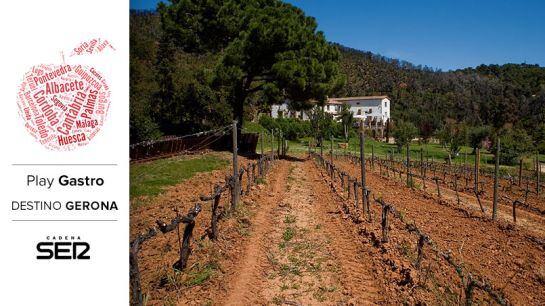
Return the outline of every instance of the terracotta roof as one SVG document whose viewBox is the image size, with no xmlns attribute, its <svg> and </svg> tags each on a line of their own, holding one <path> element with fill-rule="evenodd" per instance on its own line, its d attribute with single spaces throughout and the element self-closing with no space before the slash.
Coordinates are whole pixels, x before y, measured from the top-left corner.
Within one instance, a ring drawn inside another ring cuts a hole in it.
<svg viewBox="0 0 545 306">
<path fill-rule="evenodd" d="M 351 97 L 331 98 L 328 99 L 328 103 L 334 103 L 333 101 L 337 102 L 342 101 L 364 100 L 376 100 L 389 99 L 389 97 L 385 95 L 381 95 L 383 96 L 369 96 Z"/>
</svg>

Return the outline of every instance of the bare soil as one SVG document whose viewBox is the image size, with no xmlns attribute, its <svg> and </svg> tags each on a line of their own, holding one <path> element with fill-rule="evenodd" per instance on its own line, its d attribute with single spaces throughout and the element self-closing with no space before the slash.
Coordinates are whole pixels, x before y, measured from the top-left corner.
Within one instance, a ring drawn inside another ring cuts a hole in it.
<svg viewBox="0 0 545 306">
<path fill-rule="evenodd" d="M 463 304 L 463 287 L 456 272 L 432 251 L 426 249 L 420 267 L 416 267 L 416 237 L 405 229 L 405 222 L 410 219 L 443 250 L 447 251 L 468 270 L 483 278 L 504 293 L 510 303 L 516 305 L 545 305 L 545 249 L 527 236 L 542 237 L 543 219 L 521 212 L 518 226 L 510 226 L 508 207 L 501 210 L 504 220 L 494 221 L 484 218 L 467 203 L 463 210 L 449 205 L 440 205 L 434 197 L 431 182 L 427 191 L 410 189 L 397 179 L 386 179 L 368 170 L 367 182 L 374 195 L 379 196 L 403 212 L 405 220 L 390 219 L 390 241 L 381 243 L 380 208 L 375 204 L 371 205 L 372 221 L 363 220 L 360 205 L 356 208 L 353 199 L 312 160 L 291 158 L 275 162 L 269 174 L 244 196 L 235 212 L 226 214 L 220 221 L 218 241 L 211 241 L 204 234 L 210 223 L 210 204 L 199 201 L 199 195 L 212 193 L 214 184 L 222 184 L 231 170 L 227 169 L 200 174 L 171 188 L 144 205 L 131 211 L 131 238 L 153 226 L 158 218 L 167 221 L 175 217 L 174 208 L 185 214 L 195 203 L 201 203 L 204 209 L 197 218 L 192 245 L 192 252 L 187 269 L 179 273 L 171 267 L 178 258 L 178 237 L 176 231 L 160 235 L 144 243 L 139 255 L 143 291 L 148 305 L 416 305 L 442 305 Z M 335 164 L 359 179 L 359 166 L 346 161 L 336 160 Z M 479 304 L 494 304 L 491 298 L 476 290 L 474 303 Z M 231 203 L 226 193 L 219 204 L 227 211 Z M 443 186 L 446 197 L 452 197 L 451 190 Z M 242 158 L 241 164 L 250 161 Z"/>
<path fill-rule="evenodd" d="M 485 277 L 496 288 L 501 288 L 510 302 L 516 305 L 538 305 L 545 304 L 545 295 L 543 273 L 545 266 L 545 252 L 542 245 L 527 239 L 526 230 L 515 227 L 507 223 L 491 221 L 465 212 L 450 205 L 440 205 L 437 200 L 424 191 L 411 189 L 398 179 L 388 179 L 368 172 L 367 183 L 372 192 L 383 197 L 386 202 L 390 202 L 403 211 L 418 227 L 422 229 L 444 250 L 451 250 L 456 259 L 462 262 L 470 270 Z M 358 176 L 360 169 L 358 165 L 345 161 L 336 161 L 336 164 L 354 176 Z M 534 224 L 541 232 L 545 224 L 536 222 Z"/>
</svg>

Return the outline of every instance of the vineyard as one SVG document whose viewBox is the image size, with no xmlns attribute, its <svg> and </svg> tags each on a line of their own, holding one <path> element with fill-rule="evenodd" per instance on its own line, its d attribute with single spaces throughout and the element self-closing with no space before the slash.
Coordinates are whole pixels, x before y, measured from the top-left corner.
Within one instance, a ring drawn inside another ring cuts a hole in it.
<svg viewBox="0 0 545 306">
<path fill-rule="evenodd" d="M 427 160 L 423 155 L 417 160 L 390 155 L 381 157 L 362 153 L 358 155 L 334 150 L 316 152 L 310 146 L 307 153 L 287 156 L 283 140 L 277 137 L 277 149 L 250 156 L 234 154 L 231 165 L 243 165 L 203 173 L 179 183 L 156 197 L 150 204 L 131 209 L 130 267 L 132 305 L 242 305 L 265 304 L 288 305 L 331 304 L 420 304 L 469 305 L 473 304 L 538 305 L 545 303 L 545 200 L 543 182 L 530 171 L 519 176 L 501 175 L 475 165 L 453 165 Z"/>
</svg>

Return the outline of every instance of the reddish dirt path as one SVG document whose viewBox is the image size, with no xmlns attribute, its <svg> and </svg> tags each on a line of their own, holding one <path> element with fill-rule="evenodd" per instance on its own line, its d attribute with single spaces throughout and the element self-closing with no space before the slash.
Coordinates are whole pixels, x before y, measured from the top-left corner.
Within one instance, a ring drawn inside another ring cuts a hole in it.
<svg viewBox="0 0 545 306">
<path fill-rule="evenodd" d="M 277 178 L 271 181 L 270 205 L 258 212 L 252 222 L 253 231 L 239 265 L 241 269 L 231 276 L 232 284 L 228 289 L 225 301 L 219 304 L 232 305 L 280 304 L 304 305 L 335 304 L 370 305 L 382 300 L 372 267 L 372 260 L 364 257 L 370 252 L 363 252 L 360 244 L 354 242 L 354 235 L 333 212 L 338 214 L 338 208 L 332 194 L 320 179 L 318 172 L 310 162 L 292 162 L 280 161 Z"/>
<path fill-rule="evenodd" d="M 227 305 L 251 305 L 256 299 L 260 300 L 259 292 L 260 288 L 260 280 L 262 279 L 261 268 L 264 264 L 266 259 L 263 253 L 263 237 L 269 233 L 273 225 L 271 216 L 276 205 L 285 196 L 288 171 L 288 162 L 284 161 L 280 161 L 268 184 L 270 185 L 269 192 L 266 199 L 261 199 L 261 207 L 252 220 L 252 231 L 244 249 L 243 256 L 238 262 L 239 270 L 230 276 L 231 280 L 226 282 L 228 283 L 227 293 L 224 304 Z"/>
<path fill-rule="evenodd" d="M 517 305 L 540 304 L 545 304 L 545 291 L 543 287 L 545 279 L 545 251 L 535 243 L 529 241 L 519 230 L 506 227 L 500 228 L 497 223 L 467 216 L 462 212 L 451 207 L 439 204 L 421 191 L 414 191 L 408 188 L 398 180 L 383 178 L 375 174 L 368 173 L 367 182 L 374 195 L 382 195 L 385 200 L 404 212 L 408 218 L 426 233 L 444 250 L 453 250 L 453 256 L 472 271 L 484 276 L 497 288 L 503 289 L 510 302 Z M 343 161 L 336 161 L 336 164 L 353 176 L 359 177 L 359 166 Z"/>
</svg>

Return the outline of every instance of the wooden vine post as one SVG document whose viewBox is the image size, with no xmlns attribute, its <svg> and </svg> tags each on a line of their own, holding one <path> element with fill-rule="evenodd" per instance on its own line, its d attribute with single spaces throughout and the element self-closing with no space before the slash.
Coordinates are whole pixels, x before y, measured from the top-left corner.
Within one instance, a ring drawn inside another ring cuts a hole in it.
<svg viewBox="0 0 545 306">
<path fill-rule="evenodd" d="M 411 187 L 411 182 L 410 184 L 411 179 L 410 168 L 410 147 L 409 143 L 407 143 L 406 148 L 406 183 L 407 187 Z"/>
<path fill-rule="evenodd" d="M 271 130 L 271 155 L 274 159 L 274 130 Z"/>
<path fill-rule="evenodd" d="M 422 180 L 423 187 L 425 190 L 425 183 L 424 166 L 423 149 L 424 148 L 421 148 L 420 153 L 420 166 L 421 170 L 420 173 Z"/>
<path fill-rule="evenodd" d="M 475 187 L 474 185 L 475 193 L 478 194 L 479 192 L 478 184 L 479 180 L 479 176 L 480 160 L 480 149 L 477 147 L 475 150 L 475 162 L 474 175 L 474 179 Z"/>
<path fill-rule="evenodd" d="M 523 161 L 522 157 L 519 161 L 519 165 L 518 178 L 518 186 L 521 187 L 522 179 L 522 171 L 523 165 Z"/>
<path fill-rule="evenodd" d="M 441 199 L 441 195 L 439 183 L 439 179 L 438 177 L 434 177 L 433 179 L 436 183 L 438 198 Z"/>
<path fill-rule="evenodd" d="M 513 221 L 516 225 L 516 206 L 518 202 L 518 200 L 514 200 L 512 203 L 512 213 Z"/>
<path fill-rule="evenodd" d="M 362 119 L 360 126 L 361 124 L 360 135 L 360 146 L 361 174 L 362 196 L 363 206 L 363 210 L 362 212 L 365 216 L 365 213 L 369 211 L 369 209 L 367 201 L 365 194 L 366 190 L 366 168 L 364 144 L 365 144 L 365 137 L 364 130 L 363 121 Z"/>
<path fill-rule="evenodd" d="M 539 157 L 539 152 L 537 152 L 536 157 L 536 193 L 538 197 L 540 193 L 540 175 L 541 173 Z"/>
<path fill-rule="evenodd" d="M 334 144 L 333 136 L 330 136 L 330 161 L 332 165 L 333 163 L 333 142 Z"/>
<path fill-rule="evenodd" d="M 261 155 L 262 157 L 264 154 L 264 141 L 263 136 L 264 138 L 263 131 L 261 131 L 260 134 L 260 139 Z"/>
<path fill-rule="evenodd" d="M 358 191 L 357 193 L 358 187 L 358 182 L 356 177 L 354 180 L 354 211 L 357 212 L 359 202 L 358 195 Z M 363 192 L 362 196 L 365 197 L 365 195 Z"/>
<path fill-rule="evenodd" d="M 493 201 L 493 207 L 492 218 L 495 220 L 497 216 L 498 193 L 499 179 L 499 168 L 500 148 L 501 144 L 500 143 L 500 138 L 498 134 L 497 136 L 497 140 L 495 161 L 494 180 Z"/>
<path fill-rule="evenodd" d="M 374 145 L 371 145 L 371 163 L 372 171 L 376 170 L 375 169 L 375 160 L 374 149 Z"/>
<path fill-rule="evenodd" d="M 234 212 L 239 201 L 240 193 L 239 185 L 238 164 L 238 155 L 237 132 L 237 121 L 235 120 L 232 125 L 233 135 L 233 149 L 232 147 L 233 153 L 233 188 L 232 197 L 231 210 Z"/>
<path fill-rule="evenodd" d="M 324 140 L 322 136 L 320 136 L 320 156 L 323 162 L 323 150 Z"/>
<path fill-rule="evenodd" d="M 282 130 L 279 130 L 279 134 L 277 148 L 278 151 L 277 154 L 279 158 L 281 157 L 282 153 L 281 145 L 283 141 L 283 136 L 284 138 Z"/>
</svg>

